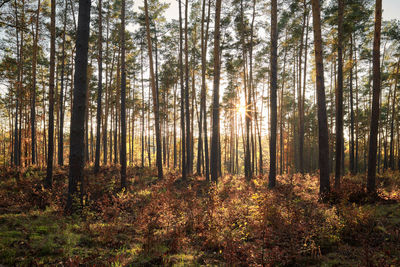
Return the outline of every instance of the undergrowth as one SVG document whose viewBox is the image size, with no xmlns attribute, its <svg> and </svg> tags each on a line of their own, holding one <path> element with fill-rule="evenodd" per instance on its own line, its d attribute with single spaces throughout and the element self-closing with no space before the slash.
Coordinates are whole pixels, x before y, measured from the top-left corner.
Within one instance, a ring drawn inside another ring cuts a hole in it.
<svg viewBox="0 0 400 267">
<path fill-rule="evenodd" d="M 327 203 L 318 202 L 318 175 L 287 175 L 278 177 L 279 185 L 273 190 L 268 189 L 267 177 L 258 176 L 248 183 L 241 177 L 227 175 L 221 178 L 218 184 L 210 184 L 202 177 L 194 176 L 185 181 L 175 172 L 168 173 L 161 182 L 157 179 L 155 170 L 147 168 L 128 168 L 129 186 L 127 191 L 119 191 L 119 169 L 113 166 L 102 168 L 97 176 L 90 170 L 85 171 L 86 195 L 83 208 L 77 214 L 70 216 L 64 214 L 67 186 L 67 169 L 55 169 L 53 189 L 43 189 L 44 170 L 28 168 L 20 172 L 4 168 L 0 173 L 0 263 L 7 265 L 29 266 L 58 265 L 77 266 L 81 264 L 88 266 L 139 266 L 164 265 L 185 266 L 190 265 L 297 266 L 400 266 L 400 173 L 388 172 L 378 177 L 378 197 L 373 199 L 364 193 L 365 177 L 361 175 L 344 177 L 341 191 L 332 193 Z"/>
</svg>

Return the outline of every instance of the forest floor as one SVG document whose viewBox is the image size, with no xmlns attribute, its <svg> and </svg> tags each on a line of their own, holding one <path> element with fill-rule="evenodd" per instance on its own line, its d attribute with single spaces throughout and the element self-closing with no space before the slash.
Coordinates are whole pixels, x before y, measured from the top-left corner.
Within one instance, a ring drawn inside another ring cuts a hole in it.
<svg viewBox="0 0 400 267">
<path fill-rule="evenodd" d="M 43 189 L 42 182 L 45 176 L 45 170 L 28 168 L 18 173 L 10 169 L 1 169 L 0 174 L 0 263 L 4 265 L 31 266 L 53 265 L 64 266 L 147 266 L 156 265 L 179 266 L 219 265 L 266 266 L 400 266 L 400 172 L 389 172 L 378 176 L 378 198 L 371 199 L 364 193 L 365 175 L 343 177 L 342 191 L 332 194 L 328 203 L 319 203 L 318 198 L 318 175 L 308 175 L 278 176 L 278 187 L 273 190 L 267 189 L 267 178 L 259 176 L 247 183 L 243 177 L 224 176 L 217 185 L 209 185 L 202 177 L 194 176 L 183 182 L 177 173 L 168 173 L 162 181 L 157 180 L 155 170 L 146 168 L 128 168 L 129 188 L 126 192 L 119 192 L 119 170 L 115 167 L 105 167 L 97 176 L 90 170 L 86 170 L 86 190 L 88 194 L 84 201 L 85 206 L 74 215 L 64 215 L 67 186 L 67 168 L 56 168 L 54 176 L 54 184 L 51 190 Z"/>
</svg>

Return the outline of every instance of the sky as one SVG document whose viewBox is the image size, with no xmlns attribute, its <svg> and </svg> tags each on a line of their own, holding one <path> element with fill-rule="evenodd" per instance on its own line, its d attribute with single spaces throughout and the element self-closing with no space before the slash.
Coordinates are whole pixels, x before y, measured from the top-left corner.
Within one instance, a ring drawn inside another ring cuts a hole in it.
<svg viewBox="0 0 400 267">
<path fill-rule="evenodd" d="M 400 20 L 400 0 L 384 0 L 382 1 L 383 9 L 383 19 L 385 20 L 398 19 Z M 165 15 L 166 16 L 167 20 L 176 19 L 177 19 L 179 14 L 178 11 L 178 0 L 164 0 L 163 2 L 169 3 L 170 5 Z M 138 6 L 144 6 L 143 1 L 135 1 L 134 7 L 136 11 Z M 181 2 L 184 3 L 184 1 Z"/>
<path fill-rule="evenodd" d="M 384 20 L 399 19 L 400 19 L 400 0 L 383 0 L 382 5 L 383 5 L 382 10 L 383 8 L 383 13 L 382 15 Z"/>
</svg>

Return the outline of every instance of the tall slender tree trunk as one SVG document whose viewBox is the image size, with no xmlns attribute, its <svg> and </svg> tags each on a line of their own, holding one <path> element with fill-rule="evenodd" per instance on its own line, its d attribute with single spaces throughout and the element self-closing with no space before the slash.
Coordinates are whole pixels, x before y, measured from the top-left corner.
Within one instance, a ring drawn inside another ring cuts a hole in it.
<svg viewBox="0 0 400 267">
<path fill-rule="evenodd" d="M 118 164 L 118 152 L 120 151 L 120 147 L 119 143 L 120 139 L 119 133 L 120 127 L 120 107 L 121 101 L 120 103 L 121 95 L 121 50 L 119 46 L 118 51 L 117 67 L 116 88 L 116 94 L 115 103 L 114 132 L 114 164 Z"/>
<path fill-rule="evenodd" d="M 208 3 L 208 7 L 207 22 L 206 27 L 204 33 L 204 16 L 202 16 L 201 40 L 201 54 L 202 52 L 201 59 L 202 64 L 201 71 L 202 82 L 201 89 L 201 110 L 203 119 L 204 143 L 204 152 L 205 170 L 206 180 L 208 181 L 210 180 L 209 163 L 208 143 L 207 122 L 206 96 L 206 63 L 207 65 L 206 58 L 207 53 L 208 35 L 209 23 L 210 19 L 211 1 L 209 0 Z M 203 11 L 205 8 L 205 0 L 204 0 L 203 5 Z"/>
<path fill-rule="evenodd" d="M 212 123 L 211 161 L 211 180 L 216 183 L 220 174 L 219 169 L 221 158 L 220 148 L 219 143 L 219 134 L 220 136 L 219 127 L 219 96 L 220 74 L 220 24 L 221 4 L 221 0 L 216 0 L 215 15 L 214 43 L 214 68 L 213 97 L 212 114 L 213 118 Z"/>
<path fill-rule="evenodd" d="M 92 59 L 91 59 L 88 66 L 88 70 L 87 73 L 88 77 L 87 81 L 88 93 L 88 97 L 85 99 L 87 100 L 86 105 L 85 122 L 85 155 L 84 153 L 85 159 L 85 163 L 88 164 L 90 160 L 89 147 L 89 124 L 90 100 L 90 89 L 89 84 L 91 72 L 92 63 Z"/>
<path fill-rule="evenodd" d="M 40 4 L 40 0 L 38 0 L 37 10 L 36 13 L 35 30 L 33 48 L 32 71 L 32 77 L 31 106 L 31 147 L 32 161 L 31 159 L 32 164 L 36 164 L 37 161 L 36 156 L 36 100 L 36 73 L 37 61 L 38 39 L 39 26 Z"/>
<path fill-rule="evenodd" d="M 242 48 L 242 57 L 243 77 L 243 81 L 245 104 L 245 133 L 244 154 L 245 152 L 244 165 L 245 177 L 248 182 L 252 178 L 251 169 L 251 161 L 250 138 L 250 121 L 251 113 L 250 111 L 251 95 L 250 91 L 248 87 L 247 76 L 247 70 L 246 61 L 247 57 L 246 52 L 245 33 L 244 16 L 243 0 L 240 0 L 240 16 L 241 22 L 240 20 L 241 25 L 240 34 L 240 40 Z"/>
<path fill-rule="evenodd" d="M 277 0 L 271 0 L 271 52 L 270 72 L 271 70 L 270 79 L 270 120 L 271 118 L 270 127 L 270 166 L 269 181 L 268 186 L 271 188 L 275 187 L 276 183 L 276 143 L 277 121 L 277 43 L 278 39 L 277 18 L 278 17 L 277 10 Z"/>
<path fill-rule="evenodd" d="M 320 179 L 320 195 L 322 200 L 330 190 L 329 173 L 329 145 L 328 128 L 326 110 L 325 94 L 323 61 L 322 48 L 321 26 L 320 11 L 320 0 L 312 0 L 313 23 L 314 39 L 314 44 L 316 68 L 316 82 L 317 98 L 318 112 L 319 146 L 319 157 Z"/>
<path fill-rule="evenodd" d="M 304 143 L 304 137 L 305 133 L 304 126 L 305 106 L 305 96 L 306 90 L 307 76 L 307 72 L 308 52 L 308 46 L 309 26 L 309 11 L 307 8 L 307 4 L 305 0 L 304 5 L 305 12 L 307 12 L 307 14 L 306 21 L 307 19 L 306 26 L 305 47 L 304 56 L 305 57 L 304 61 L 303 82 L 303 91 L 302 95 L 303 95 L 301 103 L 301 121 L 302 121 L 301 125 L 300 130 L 302 133 L 303 145 Z M 300 154 L 301 157 L 305 156 L 303 155 L 305 154 Z"/>
<path fill-rule="evenodd" d="M 350 69 L 350 82 L 349 86 L 350 96 L 350 171 L 353 175 L 356 173 L 354 159 L 355 161 L 355 151 L 354 146 L 355 148 L 354 141 L 354 109 L 353 104 L 354 100 L 353 87 L 353 68 L 354 64 L 353 59 L 353 37 L 351 33 L 350 38 L 350 60 L 351 64 Z"/>
<path fill-rule="evenodd" d="M 108 83 L 108 71 L 109 41 L 109 28 L 110 10 L 110 6 L 108 2 L 107 3 L 107 7 L 106 28 L 106 61 L 105 82 L 105 95 L 106 93 L 105 100 L 105 113 L 103 127 L 103 164 L 105 165 L 107 164 L 108 150 L 107 140 L 108 130 L 108 123 L 109 103 L 109 99 L 111 96 L 110 92 L 109 94 L 108 92 L 111 87 L 111 82 L 109 86 Z M 111 69 L 110 82 L 112 79 L 112 71 Z M 110 145 L 111 147 L 111 142 Z"/>
<path fill-rule="evenodd" d="M 299 172 L 304 175 L 304 156 L 303 158 L 304 152 L 304 121 L 303 98 L 306 98 L 302 93 L 302 61 L 303 53 L 304 37 L 304 33 L 308 17 L 307 16 L 307 12 L 306 1 L 304 1 L 304 5 L 303 20 L 300 41 L 298 68 L 299 69 L 298 74 L 298 99 L 299 121 L 299 155 L 298 153 L 299 161 Z M 304 56 L 307 57 L 307 55 Z"/>
<path fill-rule="evenodd" d="M 56 4 L 55 0 L 51 0 L 51 22 L 50 29 L 51 33 L 50 52 L 50 67 L 49 90 L 49 118 L 48 141 L 48 151 L 47 168 L 47 172 L 45 182 L 45 186 L 48 188 L 52 187 L 53 173 L 52 175 L 53 169 L 54 145 L 54 90 L 55 68 L 55 43 L 56 33 L 55 24 L 56 8 Z"/>
<path fill-rule="evenodd" d="M 186 136 L 186 162 L 187 172 L 189 175 L 192 174 L 192 169 L 193 167 L 191 157 L 191 145 L 192 147 L 191 140 L 190 123 L 189 100 L 189 65 L 188 58 L 189 60 L 188 49 L 188 0 L 185 0 L 185 28 L 184 32 L 185 38 L 184 48 L 185 58 L 185 102 Z"/>
<path fill-rule="evenodd" d="M 358 173 L 359 169 L 359 124 L 358 120 L 359 114 L 359 107 L 358 100 L 359 102 L 358 91 L 358 71 L 357 54 L 356 43 L 356 39 L 354 39 L 354 48 L 355 46 L 354 53 L 355 73 L 355 103 L 356 107 L 355 120 L 355 161 L 354 165 L 355 173 Z"/>
<path fill-rule="evenodd" d="M 380 58 L 381 25 L 382 11 L 382 0 L 376 0 L 375 13 L 375 28 L 374 33 L 373 56 L 373 95 L 371 115 L 370 133 L 369 140 L 368 165 L 367 190 L 371 195 L 376 193 L 375 179 L 376 181 L 376 174 L 377 142 L 378 129 L 379 121 L 380 109 L 379 105 L 381 85 Z"/>
<path fill-rule="evenodd" d="M 397 85 L 399 73 L 400 61 L 400 56 L 398 59 L 394 84 L 395 82 L 394 88 L 394 92 L 392 100 L 392 110 L 390 128 L 390 152 L 389 167 L 393 170 L 395 169 L 395 165 L 394 158 L 395 160 L 394 153 L 394 122 L 396 114 L 396 101 Z"/>
<path fill-rule="evenodd" d="M 173 163 L 174 161 L 173 166 L 175 170 L 177 166 L 177 145 L 176 128 L 176 99 L 177 97 L 176 86 L 174 86 L 174 95 L 173 100 L 174 98 L 173 115 L 173 121 L 174 119 L 173 126 Z"/>
<path fill-rule="evenodd" d="M 181 120 L 181 147 L 182 175 L 182 179 L 186 179 L 187 177 L 187 169 L 186 146 L 186 142 L 185 133 L 185 94 L 183 72 L 183 32 L 182 25 L 181 4 L 181 0 L 179 0 L 179 70 L 180 76 L 181 98 L 181 110 L 180 114 Z M 189 125 L 186 126 L 189 127 Z"/>
<path fill-rule="evenodd" d="M 20 107 L 20 97 L 22 89 L 22 78 L 21 76 L 23 64 L 22 63 L 22 54 L 23 46 L 22 44 L 23 40 L 19 41 L 19 31 L 20 27 L 18 17 L 18 5 L 17 0 L 15 0 L 15 9 L 16 23 L 15 27 L 16 31 L 17 55 L 18 61 L 17 70 L 17 74 L 16 99 L 15 113 L 14 134 L 14 154 L 13 158 L 15 167 L 20 165 L 20 159 L 19 161 L 20 153 L 19 147 L 20 139 L 18 133 L 19 133 L 18 118 Z"/>
<path fill-rule="evenodd" d="M 154 74 L 152 54 L 152 46 L 151 42 L 150 31 L 148 11 L 148 7 L 147 0 L 145 0 L 145 12 L 146 26 L 147 36 L 148 50 L 150 70 L 151 87 L 152 91 L 153 104 L 153 108 L 155 120 L 156 140 L 157 151 L 156 152 L 156 162 L 158 170 L 158 178 L 161 179 L 163 178 L 163 173 L 161 143 L 161 138 L 159 118 L 159 103 L 156 88 L 155 78 Z"/>
<path fill-rule="evenodd" d="M 341 167 L 342 159 L 343 128 L 343 40 L 343 22 L 344 4 L 344 0 L 339 0 L 338 3 L 339 4 L 338 11 L 338 72 L 337 70 L 338 78 L 338 82 L 336 90 L 336 142 L 335 179 L 335 189 L 338 190 L 340 189 Z"/>
<path fill-rule="evenodd" d="M 121 13 L 121 30 L 120 34 L 121 38 L 121 106 L 120 110 L 121 114 L 121 145 L 120 152 L 121 174 L 121 188 L 125 190 L 127 186 L 126 175 L 126 166 L 127 162 L 126 155 L 126 147 L 127 149 L 126 140 L 126 104 L 125 106 L 126 98 L 126 82 L 125 49 L 126 51 L 125 44 L 125 0 L 122 0 Z"/>
<path fill-rule="evenodd" d="M 286 66 L 287 50 L 287 46 L 285 46 L 284 51 L 283 65 L 282 84 L 280 99 L 280 174 L 281 176 L 284 171 L 284 166 L 285 168 L 284 159 L 284 144 L 283 140 L 284 116 L 283 102 L 284 92 L 286 77 Z M 287 31 L 286 29 L 285 38 L 285 44 L 287 40 Z"/>
<path fill-rule="evenodd" d="M 198 168 L 198 173 L 201 174 L 201 168 L 202 164 L 201 160 L 203 153 L 203 141 L 202 137 L 203 121 L 203 114 L 204 116 L 203 107 L 203 102 L 205 99 L 205 67 L 204 65 L 206 60 L 204 50 L 205 40 L 204 31 L 204 27 L 206 12 L 206 0 L 203 0 L 202 3 L 201 27 L 201 37 L 200 35 L 201 43 L 201 65 L 202 63 L 201 72 L 201 77 L 202 81 L 201 82 L 200 103 L 199 125 L 198 147 L 198 164 L 197 162 Z M 203 93 L 204 90 L 204 95 Z"/>
<path fill-rule="evenodd" d="M 249 92 L 252 93 L 248 95 L 253 98 L 248 102 L 252 101 L 253 103 L 252 108 L 254 116 L 254 121 L 252 135 L 252 145 L 253 149 L 252 160 L 252 175 L 255 170 L 257 174 L 257 148 L 256 144 L 257 140 L 255 137 L 258 132 L 258 121 L 257 114 L 256 97 L 253 78 L 253 57 L 254 35 L 254 24 L 255 16 L 256 0 L 253 0 L 252 15 L 251 25 L 250 32 L 251 36 L 250 37 L 249 60 Z M 260 172 L 263 173 L 262 166 L 262 151 L 261 148 L 259 152 L 260 160 Z M 259 138 L 259 144 L 261 147 L 261 138 Z M 251 120 L 253 121 L 253 116 L 251 116 Z M 254 169 L 254 164 L 256 166 Z"/>
<path fill-rule="evenodd" d="M 80 183 L 81 203 L 83 196 L 83 179 L 84 157 L 84 142 L 85 120 L 87 89 L 87 79 L 88 53 L 89 31 L 91 0 L 79 0 L 79 10 L 78 25 L 76 43 L 75 71 L 74 78 L 74 93 L 71 120 L 70 149 L 68 196 L 66 210 L 69 212 L 73 211 L 73 202 L 78 190 L 78 183 Z"/>
<path fill-rule="evenodd" d="M 99 172 L 100 162 L 100 138 L 101 140 L 100 132 L 102 112 L 102 56 L 102 0 L 99 0 L 98 2 L 99 22 L 98 20 L 99 25 L 98 40 L 98 88 L 97 102 L 96 119 L 96 140 L 95 161 L 94 172 L 97 173 Z"/>
<path fill-rule="evenodd" d="M 145 112 L 144 93 L 144 87 L 143 68 L 143 48 L 141 45 L 141 52 L 140 56 L 141 60 L 141 84 L 142 102 L 142 114 L 141 127 L 142 125 L 141 134 L 141 163 L 142 169 L 144 166 L 144 157 L 145 144 L 144 140 L 145 136 L 145 122 L 144 120 L 145 116 Z"/>
<path fill-rule="evenodd" d="M 64 83 L 65 55 L 65 47 L 66 21 L 67 7 L 68 7 L 67 3 L 69 2 L 65 1 L 64 17 L 63 36 L 62 46 L 61 71 L 61 83 L 59 103 L 59 123 L 58 144 L 58 165 L 63 166 L 64 162 L 64 128 Z"/>
</svg>

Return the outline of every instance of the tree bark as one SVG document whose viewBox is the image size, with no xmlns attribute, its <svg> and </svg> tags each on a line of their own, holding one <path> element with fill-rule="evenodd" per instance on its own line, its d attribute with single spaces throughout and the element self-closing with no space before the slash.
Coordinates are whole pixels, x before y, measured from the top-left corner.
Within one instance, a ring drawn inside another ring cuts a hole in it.
<svg viewBox="0 0 400 267">
<path fill-rule="evenodd" d="M 108 84 L 108 69 L 109 41 L 109 28 L 110 8 L 109 3 L 107 3 L 107 7 L 106 28 L 106 61 L 105 82 L 105 112 L 103 128 L 103 164 L 105 165 L 107 164 L 108 148 L 107 142 L 108 130 L 108 124 L 109 102 L 109 98 L 111 97 L 109 91 L 111 87 L 112 86 Z M 112 80 L 112 76 L 111 74 L 110 77 L 110 81 Z M 111 73 L 112 75 L 112 69 L 114 68 L 111 68 Z M 114 60 L 114 56 L 113 54 L 113 58 Z M 111 147 L 111 142 L 110 145 Z"/>
<path fill-rule="evenodd" d="M 37 160 L 36 157 L 36 82 L 36 73 L 37 61 L 38 39 L 39 26 L 40 4 L 40 0 L 38 0 L 38 4 L 36 13 L 35 30 L 34 40 L 33 47 L 32 72 L 32 81 L 31 104 L 31 147 L 32 161 L 31 159 L 32 164 L 36 164 Z"/>
<path fill-rule="evenodd" d="M 355 160 L 354 129 L 354 109 L 353 104 L 354 100 L 353 91 L 353 65 L 354 67 L 353 60 L 353 37 L 351 33 L 350 38 L 350 60 L 351 64 L 350 69 L 350 82 L 349 86 L 350 94 L 350 171 L 353 175 L 356 173 L 354 160 Z"/>
<path fill-rule="evenodd" d="M 304 119 L 303 100 L 305 97 L 302 93 L 302 58 L 303 54 L 304 36 L 303 38 L 306 25 L 307 14 L 306 1 L 304 1 L 304 7 L 303 18 L 302 29 L 300 38 L 299 59 L 298 64 L 299 68 L 298 75 L 298 99 L 299 121 L 299 155 L 298 153 L 299 161 L 299 172 L 304 175 L 304 156 L 303 158 L 304 152 Z M 307 56 L 306 54 L 305 57 Z"/>
<path fill-rule="evenodd" d="M 159 104 L 157 92 L 156 87 L 154 71 L 153 66 L 152 51 L 152 47 L 150 33 L 149 19 L 148 12 L 148 7 L 147 0 L 145 0 L 145 12 L 146 26 L 147 36 L 148 50 L 150 70 L 151 87 L 152 91 L 153 104 L 153 108 L 155 119 L 156 141 L 157 150 L 156 153 L 156 162 L 158 170 L 158 178 L 161 179 L 163 178 L 163 173 L 161 143 L 161 138 L 159 118 Z"/>
<path fill-rule="evenodd" d="M 271 0 L 271 52 L 270 72 L 271 70 L 270 79 L 270 115 L 270 120 L 271 118 L 270 127 L 270 166 L 269 181 L 268 186 L 271 188 L 275 187 L 276 183 L 276 143 L 277 121 L 277 42 L 278 38 L 277 19 L 277 0 Z"/>
<path fill-rule="evenodd" d="M 125 54 L 125 49 L 126 51 L 125 42 L 125 0 L 122 0 L 121 13 L 121 30 L 120 34 L 121 38 L 121 110 L 120 108 L 121 116 L 121 145 L 120 152 L 121 174 L 121 188 L 125 190 L 127 186 L 126 175 L 126 166 L 127 162 L 126 155 L 126 123 L 126 77 Z"/>
<path fill-rule="evenodd" d="M 181 110 L 180 114 L 181 124 L 181 152 L 182 178 L 184 181 L 187 177 L 187 167 L 186 148 L 185 127 L 185 91 L 183 73 L 183 32 L 182 25 L 181 4 L 181 0 L 179 0 L 179 69 L 180 77 L 181 97 L 180 102 Z M 189 125 L 186 126 L 189 127 Z"/>
<path fill-rule="evenodd" d="M 375 26 L 374 33 L 373 56 L 373 95 L 371 115 L 370 133 L 369 140 L 368 165 L 367 187 L 367 191 L 371 194 L 376 194 L 376 187 L 375 183 L 376 177 L 376 170 L 377 148 L 377 140 L 379 120 L 380 108 L 379 106 L 381 85 L 380 58 L 381 25 L 382 11 L 382 0 L 376 0 L 375 13 Z"/>
<path fill-rule="evenodd" d="M 221 0 L 216 0 L 215 15 L 214 45 L 214 66 L 213 97 L 212 114 L 213 118 L 212 123 L 211 161 L 211 180 L 216 183 L 220 174 L 219 169 L 220 164 L 221 160 L 221 156 L 219 142 L 219 134 L 220 136 L 219 127 L 219 96 L 220 74 L 220 24 L 221 4 Z"/>
<path fill-rule="evenodd" d="M 340 190 L 341 167 L 342 155 L 343 129 L 343 40 L 343 22 L 344 4 L 344 0 L 339 0 L 338 3 L 338 46 L 337 50 L 338 54 L 338 67 L 337 76 L 338 82 L 336 90 L 336 146 L 335 175 L 335 189 Z"/>
<path fill-rule="evenodd" d="M 64 83 L 65 55 L 65 43 L 66 25 L 67 3 L 69 2 L 65 1 L 64 19 L 63 34 L 62 48 L 61 69 L 61 81 L 60 96 L 59 101 L 60 99 L 59 108 L 59 118 L 58 149 L 58 165 L 63 166 L 64 160 L 64 126 Z"/>
<path fill-rule="evenodd" d="M 98 44 L 98 86 L 97 105 L 96 118 L 96 140 L 95 161 L 94 172 L 97 173 L 99 172 L 100 162 L 100 137 L 101 139 L 100 132 L 102 112 L 102 0 L 98 0 L 98 13 L 99 11 L 98 17 L 99 21 Z"/>
<path fill-rule="evenodd" d="M 192 147 L 191 140 L 190 123 L 189 100 L 189 65 L 188 58 L 189 60 L 188 51 L 188 0 L 185 0 L 185 28 L 184 32 L 185 38 L 184 48 L 185 58 L 185 102 L 186 136 L 186 162 L 187 172 L 189 175 L 192 174 L 193 166 L 191 158 L 191 145 Z"/>
<path fill-rule="evenodd" d="M 51 34 L 50 51 L 50 67 L 49 90 L 49 118 L 48 141 L 48 149 L 47 168 L 47 172 L 45 182 L 45 187 L 50 188 L 52 187 L 53 171 L 54 142 L 54 95 L 55 63 L 55 43 L 56 33 L 55 24 L 56 8 L 56 4 L 55 0 L 51 0 L 51 19 L 50 30 Z"/>
<path fill-rule="evenodd" d="M 399 56 L 397 64 L 397 68 L 395 76 L 395 84 L 393 97 L 392 102 L 392 109 L 390 131 L 390 152 L 389 167 L 393 170 L 395 169 L 394 154 L 394 122 L 396 114 L 396 101 L 397 85 L 399 73 L 400 62 L 400 58 Z"/>
<path fill-rule="evenodd" d="M 321 30 L 320 7 L 320 0 L 312 0 L 313 23 L 314 39 L 314 44 L 316 68 L 316 82 L 317 98 L 318 112 L 319 146 L 319 157 L 320 179 L 320 196 L 323 200 L 330 190 L 329 173 L 329 147 L 328 128 L 326 110 L 324 78 L 323 56 Z"/>
<path fill-rule="evenodd" d="M 91 0 L 79 0 L 79 10 L 78 25 L 76 43 L 75 71 L 74 78 L 74 93 L 71 120 L 69 172 L 68 196 L 66 208 L 67 212 L 73 211 L 73 201 L 76 196 L 78 183 L 81 185 L 81 202 L 83 195 L 83 178 L 84 156 L 84 134 L 85 128 L 84 126 L 85 120 L 87 89 L 87 76 L 89 29 Z"/>
</svg>

